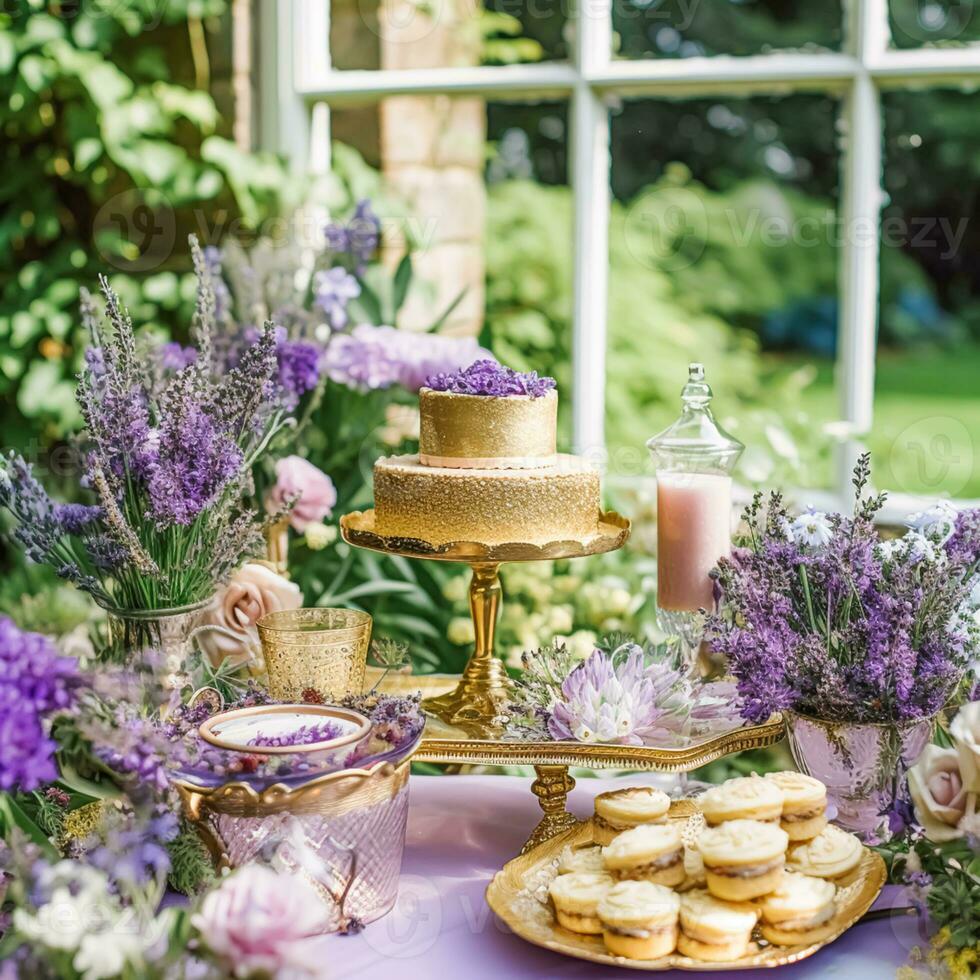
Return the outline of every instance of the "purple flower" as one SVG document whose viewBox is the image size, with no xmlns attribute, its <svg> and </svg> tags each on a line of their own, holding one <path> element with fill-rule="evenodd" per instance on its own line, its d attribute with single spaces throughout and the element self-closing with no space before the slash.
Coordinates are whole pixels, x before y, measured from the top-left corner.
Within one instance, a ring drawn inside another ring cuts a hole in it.
<svg viewBox="0 0 980 980">
<path fill-rule="evenodd" d="M 160 346 L 157 353 L 161 369 L 174 372 L 182 370 L 194 364 L 197 359 L 197 351 L 194 347 L 184 346 L 176 342 L 167 342 Z"/>
<path fill-rule="evenodd" d="M 573 670 L 561 685 L 561 699 L 554 705 L 548 726 L 552 738 L 584 742 L 640 745 L 664 733 L 669 727 L 669 717 L 686 715 L 687 700 L 681 691 L 682 679 L 680 673 L 645 665 L 643 651 L 634 646 L 619 663 L 601 650 L 595 650 L 588 659 Z"/>
<path fill-rule="evenodd" d="M 449 373 L 434 373 L 426 380 L 426 385 L 433 390 L 483 396 L 529 396 L 533 398 L 542 397 L 556 388 L 555 379 L 548 377 L 539 377 L 536 372 L 519 373 L 489 358 L 473 362 L 469 367 Z"/>
<path fill-rule="evenodd" d="M 329 720 L 322 723 L 301 726 L 297 729 L 280 735 L 266 735 L 259 733 L 247 743 L 251 746 L 260 747 L 281 747 L 307 745 L 332 740 L 342 734 L 341 727 Z"/>
<path fill-rule="evenodd" d="M 28 792 L 58 777 L 54 761 L 55 743 L 48 735 L 53 716 L 72 708 L 82 683 L 76 659 L 60 656 L 51 641 L 39 634 L 22 632 L 8 619 L 0 617 L 0 790 Z"/>
<path fill-rule="evenodd" d="M 343 266 L 336 266 L 328 270 L 317 272 L 314 281 L 314 302 L 325 313 L 328 323 L 333 330 L 342 330 L 347 326 L 348 320 L 347 307 L 350 301 L 360 295 L 361 287 L 355 278 Z"/>
<path fill-rule="evenodd" d="M 53 510 L 54 520 L 61 526 L 63 533 L 68 534 L 80 535 L 89 530 L 92 524 L 100 520 L 103 514 L 102 507 L 73 503 L 63 504 L 55 503 Z"/>
<path fill-rule="evenodd" d="M 969 651 L 980 639 L 969 597 L 975 573 L 974 559 L 980 552 L 980 523 L 970 511 L 953 519 L 948 507 L 939 506 L 916 516 L 913 529 L 896 541 L 880 542 L 872 520 L 882 498 L 861 499 L 870 464 L 864 458 L 857 473 L 858 500 L 853 517 L 821 515 L 820 527 L 811 534 L 800 521 L 791 523 L 778 495 L 774 495 L 764 522 L 761 518 L 761 496 L 747 512 L 752 548 L 738 548 L 719 564 L 723 607 L 707 622 L 706 639 L 716 651 L 725 653 L 743 701 L 743 714 L 752 721 L 762 721 L 772 712 L 789 707 L 824 719 L 859 723 L 910 721 L 933 715 L 943 706 L 965 676 Z"/>
<path fill-rule="evenodd" d="M 187 401 L 173 404 L 160 425 L 158 459 L 148 479 L 149 513 L 159 527 L 190 524 L 209 506 L 213 503 L 242 465 L 243 453 L 237 443 L 199 403 Z"/>
<path fill-rule="evenodd" d="M 353 261 L 359 275 L 376 252 L 380 243 L 381 224 L 369 201 L 365 199 L 357 203 L 353 216 L 347 223 L 333 222 L 325 227 L 325 236 L 327 248 L 333 253 L 348 257 Z"/>
<path fill-rule="evenodd" d="M 177 836 L 179 828 L 176 814 L 159 808 L 148 816 L 129 812 L 111 818 L 109 827 L 81 843 L 81 855 L 87 863 L 103 872 L 117 889 L 129 893 L 150 883 L 164 880 L 171 866 L 166 844 Z"/>
<path fill-rule="evenodd" d="M 210 276 L 215 303 L 214 316 L 219 321 L 225 320 L 231 312 L 231 295 L 227 285 L 223 279 L 222 268 L 223 255 L 221 249 L 214 246 L 208 246 L 203 249 L 204 266 Z"/>
<path fill-rule="evenodd" d="M 316 388 L 320 380 L 322 352 L 318 346 L 305 341 L 292 341 L 284 339 L 278 341 L 276 351 L 278 370 L 278 381 L 281 403 L 290 411 L 296 408 L 302 396 Z"/>
</svg>

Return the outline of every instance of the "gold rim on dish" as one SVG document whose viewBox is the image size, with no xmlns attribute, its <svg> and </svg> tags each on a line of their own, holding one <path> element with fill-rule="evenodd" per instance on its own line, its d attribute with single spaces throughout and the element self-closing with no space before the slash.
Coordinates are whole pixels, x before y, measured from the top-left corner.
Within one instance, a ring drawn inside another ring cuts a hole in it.
<svg viewBox="0 0 980 980">
<path fill-rule="evenodd" d="M 486 892 L 487 902 L 495 914 L 519 937 L 530 943 L 573 958 L 614 966 L 656 972 L 674 969 L 696 972 L 755 969 L 787 965 L 808 958 L 843 934 L 866 913 L 880 893 L 887 876 L 883 859 L 866 847 L 854 882 L 838 890 L 838 907 L 833 920 L 834 932 L 824 942 L 788 947 L 765 945 L 737 960 L 719 963 L 697 961 L 676 953 L 658 960 L 642 961 L 616 956 L 605 949 L 601 937 L 575 934 L 558 926 L 548 901 L 548 886 L 556 875 L 559 857 L 566 846 L 578 846 L 592 841 L 592 823 L 590 819 L 535 847 L 509 862 L 495 875 Z M 671 805 L 670 817 L 686 823 L 701 816 L 691 800 L 680 800 Z"/>
<path fill-rule="evenodd" d="M 364 511 L 353 511 L 340 518 L 341 537 L 349 544 L 380 552 L 404 557 L 463 562 L 518 562 L 583 557 L 618 550 L 630 535 L 631 521 L 614 511 L 601 512 L 599 518 L 597 535 L 587 540 L 559 540 L 540 545 L 521 542 L 490 544 L 465 541 L 437 545 L 419 539 L 380 535 L 375 529 L 375 510 L 371 509 Z"/>
</svg>

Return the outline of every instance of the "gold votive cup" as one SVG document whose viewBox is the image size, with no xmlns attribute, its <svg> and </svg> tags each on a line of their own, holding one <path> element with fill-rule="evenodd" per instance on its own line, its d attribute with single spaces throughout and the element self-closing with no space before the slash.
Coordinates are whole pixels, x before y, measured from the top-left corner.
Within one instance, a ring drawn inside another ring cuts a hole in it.
<svg viewBox="0 0 980 980">
<path fill-rule="evenodd" d="M 257 625 L 268 675 L 270 694 L 278 701 L 301 701 L 304 691 L 312 689 L 325 697 L 338 699 L 350 694 L 360 693 L 363 689 L 367 655 L 371 638 L 372 618 L 365 612 L 335 608 L 305 608 L 270 613 L 259 619 Z"/>
</svg>

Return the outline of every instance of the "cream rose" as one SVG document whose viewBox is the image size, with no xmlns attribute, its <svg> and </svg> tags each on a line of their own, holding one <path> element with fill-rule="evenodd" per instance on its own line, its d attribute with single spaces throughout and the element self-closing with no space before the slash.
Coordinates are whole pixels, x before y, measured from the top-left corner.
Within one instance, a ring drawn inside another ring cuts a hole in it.
<svg viewBox="0 0 980 980">
<path fill-rule="evenodd" d="M 959 759 L 959 766 L 963 781 L 968 792 L 980 794 L 980 701 L 975 701 L 962 706 L 950 726 L 950 733 L 955 744 Z"/>
<path fill-rule="evenodd" d="M 939 843 L 963 836 L 963 830 L 958 826 L 963 818 L 967 807 L 967 795 L 960 772 L 958 755 L 955 749 L 928 745 L 908 774 L 908 784 L 914 805 L 916 817 L 930 839 Z"/>
<path fill-rule="evenodd" d="M 300 608 L 304 597 L 297 585 L 260 563 L 245 563 L 202 616 L 202 625 L 213 625 L 222 627 L 241 637 L 237 640 L 213 630 L 199 634 L 199 644 L 215 665 L 230 657 L 240 661 L 252 659 L 260 649 L 255 622 L 269 612 Z"/>
</svg>

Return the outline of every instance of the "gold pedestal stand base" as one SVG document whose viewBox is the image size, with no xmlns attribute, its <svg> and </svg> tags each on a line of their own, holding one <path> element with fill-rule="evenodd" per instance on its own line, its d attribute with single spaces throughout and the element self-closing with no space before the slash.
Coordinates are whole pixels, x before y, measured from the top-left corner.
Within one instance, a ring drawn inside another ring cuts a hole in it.
<svg viewBox="0 0 980 980">
<path fill-rule="evenodd" d="M 380 535 L 375 528 L 375 511 L 370 510 L 344 515 L 340 521 L 341 535 L 346 543 L 386 554 L 412 558 L 466 563 L 473 569 L 469 597 L 475 637 L 474 650 L 455 689 L 449 693 L 425 700 L 424 707 L 431 715 L 475 738 L 488 738 L 500 734 L 499 716 L 509 700 L 511 683 L 502 662 L 494 656 L 494 633 L 502 595 L 498 573 L 501 563 L 536 561 L 583 557 L 616 550 L 624 544 L 630 533 L 630 521 L 613 511 L 600 514 L 596 535 L 588 540 L 558 540 L 541 545 L 522 542 L 493 544 L 465 541 L 436 545 L 423 540 Z"/>
<path fill-rule="evenodd" d="M 569 775 L 567 766 L 549 765 L 534 766 L 537 777 L 531 788 L 538 800 L 544 815 L 522 848 L 521 853 L 525 853 L 547 840 L 564 832 L 579 822 L 577 818 L 566 809 L 568 793 L 575 787 L 575 780 Z"/>
<path fill-rule="evenodd" d="M 509 699 L 512 684 L 501 661 L 493 655 L 493 636 L 502 593 L 498 574 L 499 562 L 476 563 L 471 563 L 472 575 L 469 593 L 471 613 L 475 632 L 475 647 L 456 688 L 450 692 L 424 701 L 425 710 L 450 725 L 476 735 L 484 734 L 494 726 L 495 720 L 504 710 Z"/>
</svg>

